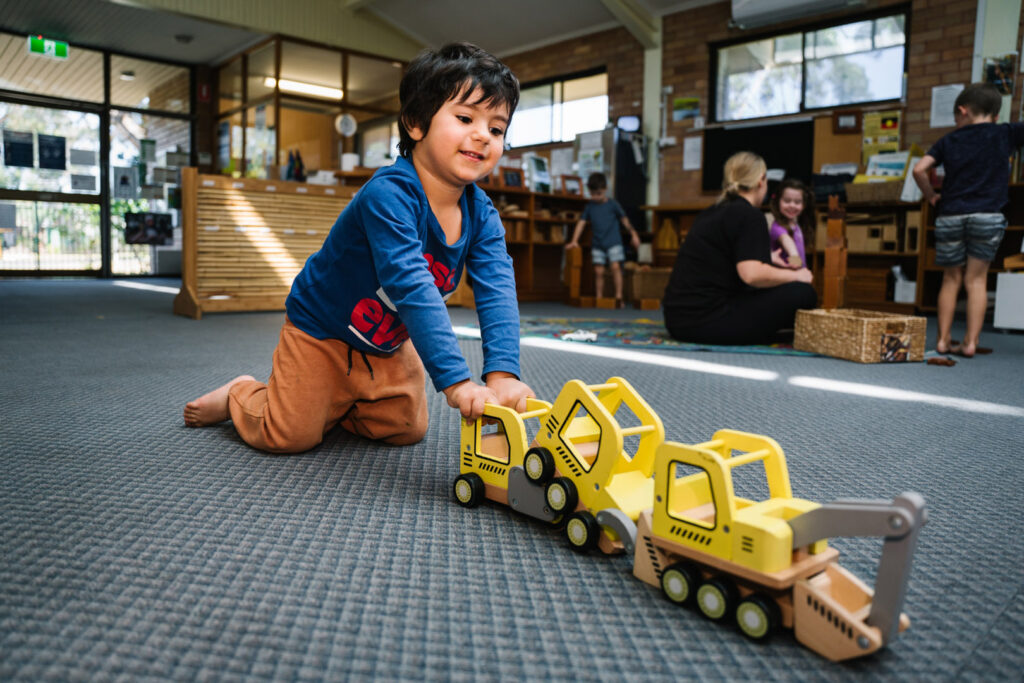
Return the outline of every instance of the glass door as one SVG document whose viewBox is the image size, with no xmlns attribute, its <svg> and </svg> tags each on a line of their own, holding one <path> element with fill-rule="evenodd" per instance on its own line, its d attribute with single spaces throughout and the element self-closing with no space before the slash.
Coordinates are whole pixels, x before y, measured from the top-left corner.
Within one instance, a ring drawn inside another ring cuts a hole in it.
<svg viewBox="0 0 1024 683">
<path fill-rule="evenodd" d="M 0 167 L 0 271 L 98 273 L 103 265 L 100 231 L 100 116 L 95 112 L 0 102 L 0 123 L 3 151 Z"/>
</svg>

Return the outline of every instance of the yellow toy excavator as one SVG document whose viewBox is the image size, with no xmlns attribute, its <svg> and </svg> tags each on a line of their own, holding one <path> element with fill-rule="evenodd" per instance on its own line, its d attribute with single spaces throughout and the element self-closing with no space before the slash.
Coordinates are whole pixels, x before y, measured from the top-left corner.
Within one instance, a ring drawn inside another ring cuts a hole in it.
<svg viewBox="0 0 1024 683">
<path fill-rule="evenodd" d="M 654 465 L 654 505 L 639 516 L 634 561 L 634 576 L 661 589 L 668 599 L 680 605 L 693 604 L 709 620 L 734 620 L 744 634 L 756 640 L 766 638 L 780 626 L 793 628 L 798 641 L 830 660 L 837 661 L 865 655 L 880 649 L 910 624 L 901 611 L 918 532 L 926 520 L 923 498 L 915 493 L 905 493 L 891 501 L 845 500 L 823 505 L 793 497 L 784 455 L 778 444 L 768 437 L 722 429 L 708 442 L 692 446 L 668 441 L 658 447 Z M 828 547 L 825 539 L 839 536 L 882 536 L 885 540 L 874 591 L 837 563 L 838 551 Z M 736 496 L 733 486 L 734 469 L 762 461 L 770 498 L 757 502 Z"/>
</svg>

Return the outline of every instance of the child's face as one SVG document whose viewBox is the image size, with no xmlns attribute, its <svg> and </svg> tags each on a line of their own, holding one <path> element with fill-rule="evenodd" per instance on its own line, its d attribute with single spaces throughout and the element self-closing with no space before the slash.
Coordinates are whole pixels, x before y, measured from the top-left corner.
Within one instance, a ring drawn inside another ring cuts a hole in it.
<svg viewBox="0 0 1024 683">
<path fill-rule="evenodd" d="M 796 220 L 804 210 L 804 199 L 803 192 L 795 188 L 787 188 L 783 190 L 779 203 L 780 212 L 783 216 L 792 221 Z"/>
<path fill-rule="evenodd" d="M 459 186 L 466 186 L 491 173 L 504 151 L 505 132 L 508 126 L 508 108 L 503 105 L 496 107 L 489 101 L 475 103 L 482 93 L 477 89 L 460 103 L 462 93 L 444 103 L 434 115 L 426 135 L 419 127 L 410 128 L 410 136 L 418 142 L 411 153 L 418 170 L 425 171 L 443 182 Z"/>
<path fill-rule="evenodd" d="M 601 189 L 591 190 L 591 199 L 599 202 L 604 201 L 606 197 L 606 188 L 599 188 Z"/>
</svg>

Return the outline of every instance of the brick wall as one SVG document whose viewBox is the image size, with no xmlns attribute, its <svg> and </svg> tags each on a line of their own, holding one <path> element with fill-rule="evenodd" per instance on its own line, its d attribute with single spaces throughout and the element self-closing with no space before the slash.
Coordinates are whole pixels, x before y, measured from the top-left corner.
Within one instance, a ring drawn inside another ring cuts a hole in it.
<svg viewBox="0 0 1024 683">
<path fill-rule="evenodd" d="M 619 28 L 592 34 L 511 56 L 501 58 L 513 71 L 522 84 L 602 67 L 606 68 L 608 74 L 609 120 L 613 121 L 624 115 L 640 115 L 642 111 L 643 73 L 643 48 L 625 28 Z"/>
</svg>

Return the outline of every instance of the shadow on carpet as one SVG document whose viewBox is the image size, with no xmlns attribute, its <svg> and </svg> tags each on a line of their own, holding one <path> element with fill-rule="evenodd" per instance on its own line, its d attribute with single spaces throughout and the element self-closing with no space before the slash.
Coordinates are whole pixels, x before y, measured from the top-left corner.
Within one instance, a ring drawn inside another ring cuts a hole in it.
<svg viewBox="0 0 1024 683">
<path fill-rule="evenodd" d="M 648 319 L 623 320 L 611 319 L 553 318 L 538 318 L 524 317 L 520 319 L 521 337 L 528 338 L 562 339 L 584 343 L 594 343 L 599 345 L 643 349 L 651 348 L 686 351 L 705 351 L 807 356 L 820 356 L 816 353 L 797 350 L 786 344 L 762 345 L 716 345 L 681 342 L 670 337 L 661 322 Z"/>
</svg>

